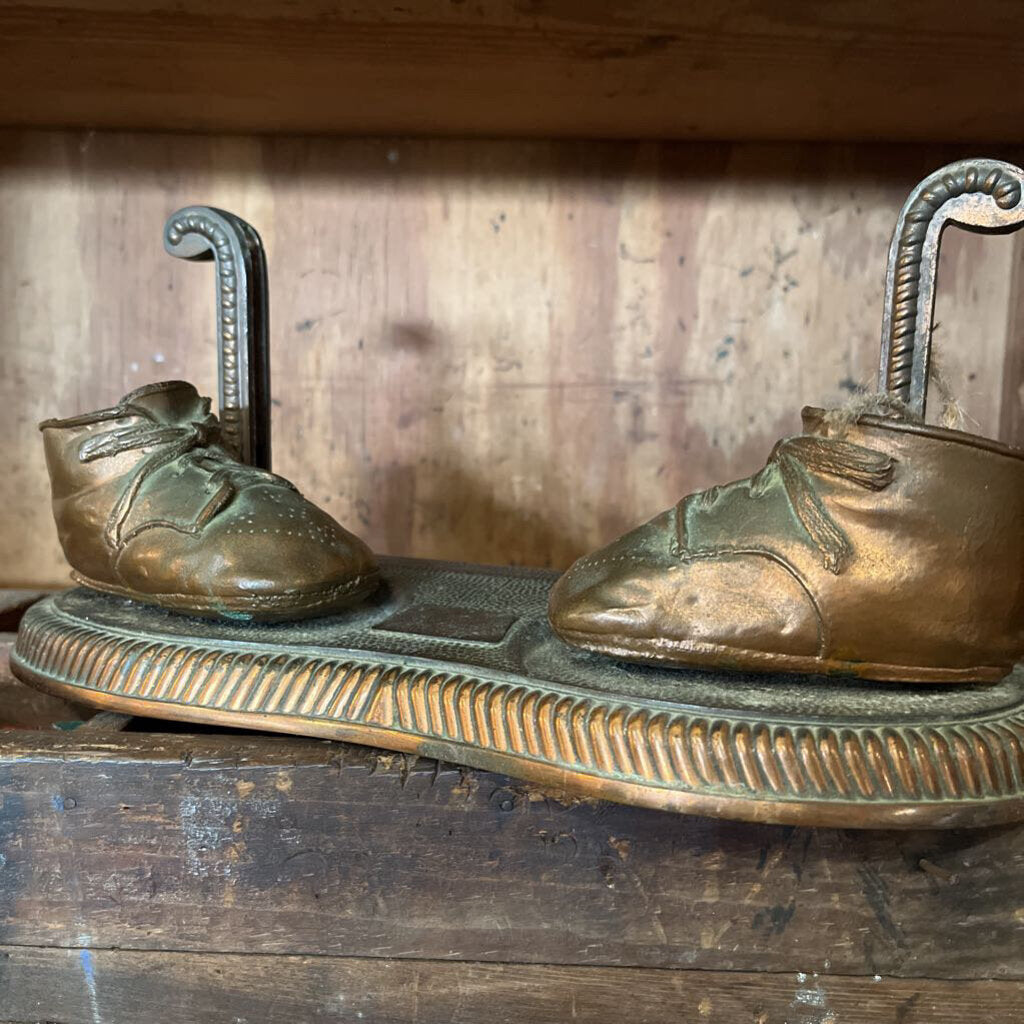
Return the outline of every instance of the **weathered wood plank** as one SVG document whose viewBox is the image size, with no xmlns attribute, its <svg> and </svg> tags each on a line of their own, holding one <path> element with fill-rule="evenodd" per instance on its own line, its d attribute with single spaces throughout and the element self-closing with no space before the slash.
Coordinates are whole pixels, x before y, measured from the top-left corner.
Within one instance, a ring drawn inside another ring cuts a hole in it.
<svg viewBox="0 0 1024 1024">
<path fill-rule="evenodd" d="M 345 4 L 332 0 L 259 0 L 226 6 L 195 0 L 22 0 L 0 6 L 0 122 L 30 125 L 310 133 L 574 136 L 582 137 L 951 139 L 1016 142 L 1023 113 L 1020 42 L 1024 19 L 1014 0 L 995 0 L 972 7 L 968 21 L 958 0 L 861 0 L 857 4 L 753 5 L 737 0 L 707 0 L 700 4 L 667 4 L 658 0 L 564 2 L 497 0 L 470 3 L 416 0 L 395 4 Z M 976 82 L 1000 103 L 985 103 L 963 82 Z"/>
<path fill-rule="evenodd" d="M 345 745 L 269 737 L 116 735 L 111 737 L 9 733 L 0 740 L 0 942 L 15 944 L 339 955 L 726 970 L 1013 979 L 1024 977 L 1024 948 L 1019 940 L 1024 893 L 1024 845 L 1016 828 L 940 833 L 860 833 L 750 826 L 596 803 L 564 803 L 500 776 L 381 755 Z"/>
<path fill-rule="evenodd" d="M 670 971 L 538 965 L 433 962 L 354 958 L 176 953 L 148 954 L 123 950 L 55 949 L 0 946 L 0 1014 L 18 1024 L 44 1019 L 61 1024 L 116 1024 L 143 1019 L 149 1024 L 261 1024 L 321 1022 L 383 1024 L 532 1024 L 548 1022 L 663 1024 L 666 1020 L 715 1024 L 954 1024 L 977 1020 L 992 1024 L 1019 1024 L 1024 985 L 1015 982 L 910 980 L 798 974 L 755 974 L 690 970 Z"/>
<path fill-rule="evenodd" d="M 0 305 L 0 433 L 7 447 L 0 483 L 0 583 L 65 584 L 68 576 L 48 510 L 50 498 L 37 421 L 98 408 L 145 382 L 182 376 L 215 395 L 211 269 L 167 258 L 159 244 L 165 217 L 184 203 L 205 202 L 233 210 L 256 225 L 268 245 L 271 277 L 275 468 L 383 553 L 559 567 L 672 505 L 686 492 L 759 470 L 779 436 L 799 429 L 799 410 L 805 403 L 840 403 L 877 373 L 884 261 L 898 208 L 918 178 L 964 152 L 959 148 L 466 142 L 196 137 L 14 132 L 0 137 Z M 1015 240 L 951 230 L 944 236 L 935 349 L 980 433 L 998 434 Z"/>
</svg>

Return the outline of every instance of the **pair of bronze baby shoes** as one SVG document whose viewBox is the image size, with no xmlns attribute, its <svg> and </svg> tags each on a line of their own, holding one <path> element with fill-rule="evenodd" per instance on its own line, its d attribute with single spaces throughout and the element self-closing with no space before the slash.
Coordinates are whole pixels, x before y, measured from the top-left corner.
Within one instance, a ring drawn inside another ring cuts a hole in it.
<svg viewBox="0 0 1024 1024">
<path fill-rule="evenodd" d="M 556 585 L 550 598 L 550 624 L 567 643 L 623 659 L 765 671 L 836 672 L 883 680 L 942 682 L 997 680 L 1007 673 L 1024 649 L 1024 452 L 973 435 L 914 422 L 898 415 L 865 415 L 837 427 L 821 409 L 804 410 L 804 434 L 779 441 L 762 470 L 753 477 L 685 497 L 678 505 L 573 566 Z M 369 548 L 277 475 L 240 463 L 218 443 L 219 422 L 190 383 L 170 382 L 140 387 L 111 409 L 42 424 L 60 540 L 77 579 L 87 586 L 193 614 L 276 620 L 331 614 L 364 597 L 377 584 L 377 566 Z"/>
<path fill-rule="evenodd" d="M 961 431 L 924 425 L 939 237 L 948 222 L 987 232 L 1024 227 L 1024 170 L 998 161 L 959 161 L 935 172 L 912 192 L 898 219 L 889 255 L 879 391 L 875 404 L 837 414 L 806 408 L 803 433 L 778 442 L 763 469 L 751 478 L 691 495 L 673 508 L 573 566 L 551 592 L 549 615 L 554 632 L 571 645 L 623 659 L 746 670 L 844 674 L 889 681 L 936 683 L 996 681 L 1024 654 L 1024 451 Z M 240 462 L 221 444 L 218 421 L 190 384 L 172 382 L 139 388 L 109 410 L 43 424 L 59 535 L 76 577 L 88 586 L 189 613 L 268 620 L 331 614 L 368 593 L 377 584 L 377 564 L 368 548 L 279 477 Z M 170 248 L 177 253 L 185 227 L 207 225 L 208 213 L 171 218 Z M 242 240 L 252 246 L 255 233 L 243 225 Z"/>
</svg>

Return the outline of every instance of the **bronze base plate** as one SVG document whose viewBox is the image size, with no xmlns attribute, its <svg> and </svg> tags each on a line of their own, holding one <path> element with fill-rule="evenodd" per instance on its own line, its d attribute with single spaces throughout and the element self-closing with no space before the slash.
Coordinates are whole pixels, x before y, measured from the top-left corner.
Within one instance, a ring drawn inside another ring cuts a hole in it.
<svg viewBox="0 0 1024 1024">
<path fill-rule="evenodd" d="M 11 661 L 19 678 L 78 702 L 138 715 L 291 733 L 368 744 L 501 772 L 572 794 L 671 810 L 763 822 L 844 827 L 952 827 L 989 825 L 1024 818 L 1024 670 L 992 686 L 906 687 L 850 679 L 675 670 L 626 664 L 570 648 L 553 636 L 546 622 L 547 595 L 554 573 L 401 559 L 383 559 L 383 587 L 373 598 L 345 615 L 276 625 L 196 619 L 80 588 L 42 600 L 25 614 Z"/>
</svg>

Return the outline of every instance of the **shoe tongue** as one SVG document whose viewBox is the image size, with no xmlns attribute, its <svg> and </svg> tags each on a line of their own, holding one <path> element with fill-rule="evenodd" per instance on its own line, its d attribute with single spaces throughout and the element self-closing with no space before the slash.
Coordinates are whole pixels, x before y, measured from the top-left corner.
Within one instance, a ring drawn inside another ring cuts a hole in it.
<svg viewBox="0 0 1024 1024">
<path fill-rule="evenodd" d="M 144 408 L 160 422 L 173 424 L 203 420 L 210 412 L 210 399 L 200 396 L 193 385 L 184 381 L 167 381 L 143 386 L 131 392 L 123 398 L 121 404 Z"/>
</svg>

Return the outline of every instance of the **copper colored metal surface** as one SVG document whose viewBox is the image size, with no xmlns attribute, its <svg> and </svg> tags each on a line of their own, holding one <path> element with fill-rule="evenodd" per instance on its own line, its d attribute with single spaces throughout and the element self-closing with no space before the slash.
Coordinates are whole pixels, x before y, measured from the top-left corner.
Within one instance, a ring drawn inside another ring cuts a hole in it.
<svg viewBox="0 0 1024 1024">
<path fill-rule="evenodd" d="M 621 658 L 732 669 L 842 674 L 900 683 L 985 682 L 1003 678 L 1024 652 L 1024 452 L 982 437 L 923 425 L 939 238 L 948 222 L 988 231 L 1010 231 L 1024 225 L 1021 169 L 994 161 L 964 161 L 939 170 L 914 190 L 901 214 L 892 242 L 887 279 L 879 394 L 847 411 L 804 410 L 804 434 L 779 441 L 761 472 L 750 478 L 686 496 L 677 506 L 574 564 L 551 592 L 550 622 L 562 639 L 585 649 Z"/>
<path fill-rule="evenodd" d="M 376 562 L 366 545 L 305 499 L 287 481 L 261 469 L 240 463 L 220 444 L 221 430 L 208 399 L 201 398 L 189 383 L 175 381 L 139 387 L 113 407 L 62 420 L 47 420 L 42 426 L 58 534 L 75 579 L 93 588 L 195 614 L 269 620 L 330 613 L 367 594 L 376 583 Z"/>
<path fill-rule="evenodd" d="M 1024 674 L 1017 672 L 995 686 L 901 689 L 836 679 L 661 669 L 628 665 L 567 648 L 548 630 L 545 608 L 553 573 L 384 559 L 380 594 L 341 617 L 278 625 L 202 622 L 81 589 L 46 599 L 27 613 L 11 661 L 17 676 L 59 694 L 106 710 L 355 741 L 496 770 L 567 792 L 659 808 L 758 821 L 851 827 L 936 827 L 984 825 L 1024 818 Z M 480 619 L 489 624 L 481 640 Z"/>
</svg>

